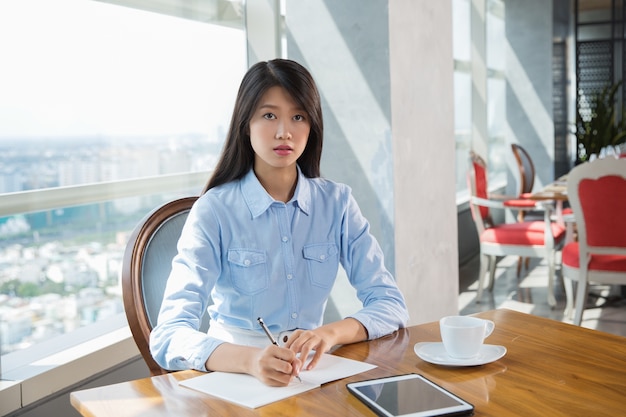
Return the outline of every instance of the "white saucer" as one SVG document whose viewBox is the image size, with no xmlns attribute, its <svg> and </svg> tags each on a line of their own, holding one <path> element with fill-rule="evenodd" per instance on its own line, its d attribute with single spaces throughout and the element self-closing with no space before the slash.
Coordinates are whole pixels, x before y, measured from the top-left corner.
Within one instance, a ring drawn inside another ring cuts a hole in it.
<svg viewBox="0 0 626 417">
<path fill-rule="evenodd" d="M 503 357 L 507 351 L 504 346 L 484 344 L 476 357 L 465 359 L 458 359 L 449 357 L 446 352 L 442 342 L 421 342 L 415 344 L 414 349 L 416 355 L 425 361 L 438 365 L 451 366 L 476 366 L 486 364 L 497 360 Z"/>
</svg>

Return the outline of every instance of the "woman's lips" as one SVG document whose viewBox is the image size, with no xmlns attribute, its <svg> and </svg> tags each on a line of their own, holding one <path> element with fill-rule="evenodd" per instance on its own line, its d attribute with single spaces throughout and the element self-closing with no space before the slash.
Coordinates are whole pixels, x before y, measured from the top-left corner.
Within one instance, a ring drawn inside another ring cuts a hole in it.
<svg viewBox="0 0 626 417">
<path fill-rule="evenodd" d="M 290 154 L 293 150 L 289 147 L 285 146 L 281 146 L 274 148 L 274 152 L 279 155 L 281 156 L 285 156 Z"/>
</svg>

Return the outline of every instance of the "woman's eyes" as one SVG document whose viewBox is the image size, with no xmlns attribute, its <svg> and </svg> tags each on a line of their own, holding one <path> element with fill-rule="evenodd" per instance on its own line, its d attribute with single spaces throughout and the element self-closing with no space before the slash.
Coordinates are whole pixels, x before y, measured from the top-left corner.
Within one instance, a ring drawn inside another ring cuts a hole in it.
<svg viewBox="0 0 626 417">
<path fill-rule="evenodd" d="M 267 113 L 263 115 L 263 119 L 264 118 L 268 120 L 273 120 L 277 119 L 277 116 L 275 114 L 271 113 Z M 298 121 L 305 121 L 306 119 L 304 115 L 296 114 L 298 115 L 293 116 L 293 120 Z"/>
</svg>

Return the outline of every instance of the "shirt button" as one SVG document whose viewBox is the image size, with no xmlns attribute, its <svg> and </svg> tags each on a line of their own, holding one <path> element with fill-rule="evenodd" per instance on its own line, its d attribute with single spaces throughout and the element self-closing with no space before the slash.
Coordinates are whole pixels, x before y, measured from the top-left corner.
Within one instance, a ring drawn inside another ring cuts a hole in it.
<svg viewBox="0 0 626 417">
<path fill-rule="evenodd" d="M 244 260 L 244 264 L 245 266 L 249 266 L 250 265 L 250 261 L 251 260 L 248 259 Z"/>
<path fill-rule="evenodd" d="M 323 260 L 326 258 L 326 255 L 322 254 L 321 256 L 320 254 L 320 259 Z"/>
<path fill-rule="evenodd" d="M 282 240 L 283 242 L 287 242 L 288 241 L 288 237 L 284 236 L 283 235 Z"/>
<path fill-rule="evenodd" d="M 288 274 L 287 277 L 288 281 L 289 280 L 293 279 L 293 275 L 292 274 Z"/>
<path fill-rule="evenodd" d="M 291 316 L 291 318 L 296 319 L 298 316 L 298 314 L 296 313 L 292 313 Z"/>
</svg>

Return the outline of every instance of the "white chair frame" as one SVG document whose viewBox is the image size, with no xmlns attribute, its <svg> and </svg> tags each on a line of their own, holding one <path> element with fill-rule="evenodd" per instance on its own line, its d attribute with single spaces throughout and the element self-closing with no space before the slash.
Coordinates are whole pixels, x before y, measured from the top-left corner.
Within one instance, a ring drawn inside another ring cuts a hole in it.
<svg viewBox="0 0 626 417">
<path fill-rule="evenodd" d="M 626 247 L 592 247 L 587 244 L 587 227 L 581 203 L 578 197 L 578 187 L 581 181 L 587 179 L 596 179 L 606 176 L 618 176 L 626 178 L 626 159 L 608 158 L 582 164 L 573 169 L 568 176 L 568 193 L 570 205 L 573 209 L 578 231 L 579 254 L 580 258 L 579 269 L 563 264 L 564 281 L 567 300 L 565 312 L 566 317 L 571 317 L 572 310 L 575 306 L 573 323 L 580 326 L 588 294 L 589 285 L 591 282 L 612 285 L 626 285 L 626 272 L 617 272 L 593 270 L 587 269 L 592 254 L 605 255 L 621 255 L 626 256 Z M 577 287 L 574 307 L 573 282 L 577 282 Z M 616 198 L 626 198 L 626 196 L 616 196 Z"/>
<path fill-rule="evenodd" d="M 479 236 L 487 229 L 480 211 L 480 206 L 487 207 L 491 209 L 500 209 L 531 210 L 535 211 L 539 209 L 543 210 L 545 224 L 543 245 L 508 245 L 480 242 L 481 261 L 478 281 L 477 302 L 481 302 L 485 284 L 485 274 L 489 268 L 489 278 L 488 289 L 492 292 L 495 279 L 496 257 L 514 255 L 525 257 L 543 258 L 547 260 L 549 269 L 547 303 L 552 307 L 556 307 L 556 299 L 554 293 L 554 288 L 556 264 L 556 253 L 560 248 L 562 244 L 556 245 L 552 232 L 551 223 L 552 205 L 545 203 L 539 203 L 534 207 L 525 208 L 505 206 L 504 201 L 494 200 L 477 197 L 475 171 L 472 165 L 470 172 L 470 184 L 471 190 L 470 206 L 475 222 Z"/>
</svg>

